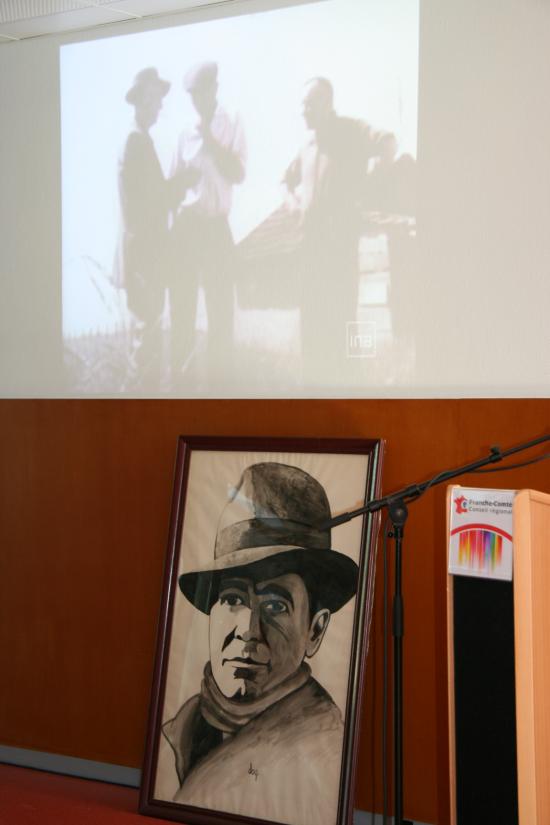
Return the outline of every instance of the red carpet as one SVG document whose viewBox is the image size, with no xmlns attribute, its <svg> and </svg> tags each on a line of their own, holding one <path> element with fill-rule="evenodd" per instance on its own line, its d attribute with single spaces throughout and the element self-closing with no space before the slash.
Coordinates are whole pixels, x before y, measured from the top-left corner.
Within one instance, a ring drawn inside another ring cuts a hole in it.
<svg viewBox="0 0 550 825">
<path fill-rule="evenodd" d="M 144 817 L 138 814 L 138 793 L 136 789 L 5 765 L 0 765 L 0 825 L 147 825 L 151 823 L 166 823 L 166 820 Z"/>
</svg>

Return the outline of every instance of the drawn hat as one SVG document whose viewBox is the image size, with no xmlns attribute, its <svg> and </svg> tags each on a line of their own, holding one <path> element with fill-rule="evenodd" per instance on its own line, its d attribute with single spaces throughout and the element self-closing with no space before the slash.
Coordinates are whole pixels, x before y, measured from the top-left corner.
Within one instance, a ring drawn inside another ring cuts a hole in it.
<svg viewBox="0 0 550 825">
<path fill-rule="evenodd" d="M 165 96 L 169 90 L 171 85 L 169 82 L 159 77 L 157 69 L 153 67 L 149 67 L 138 72 L 131 87 L 126 94 L 126 101 L 133 105 L 140 102 L 148 91 L 156 91 L 161 98 Z"/>
<path fill-rule="evenodd" d="M 184 88 L 187 92 L 191 92 L 199 88 L 209 86 L 217 82 L 218 68 L 217 62 L 209 61 L 203 61 L 192 66 L 185 75 L 183 81 Z"/>
<path fill-rule="evenodd" d="M 356 593 L 358 567 L 351 558 L 331 548 L 331 528 L 320 529 L 317 525 L 331 519 L 329 502 L 324 489 L 318 481 L 302 469 L 279 463 L 267 462 L 253 465 L 244 470 L 237 487 L 233 489 L 219 521 L 215 544 L 213 563 L 204 569 L 179 576 L 179 585 L 186 598 L 202 612 L 208 613 L 218 597 L 219 582 L 225 571 L 246 576 L 253 574 L 255 579 L 270 578 L 293 572 L 301 575 L 311 596 L 320 607 L 325 607 L 334 612 L 339 609 Z"/>
</svg>

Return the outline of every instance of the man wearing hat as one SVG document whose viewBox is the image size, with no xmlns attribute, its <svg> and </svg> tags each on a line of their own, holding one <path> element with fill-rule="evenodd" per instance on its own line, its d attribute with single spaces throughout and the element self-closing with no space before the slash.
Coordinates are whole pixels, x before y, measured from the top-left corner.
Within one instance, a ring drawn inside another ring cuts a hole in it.
<svg viewBox="0 0 550 825">
<path fill-rule="evenodd" d="M 173 718 L 163 725 L 163 733 L 173 749 L 180 786 L 174 800 L 179 803 L 283 822 L 299 822 L 304 825 L 335 822 L 337 808 L 343 738 L 343 717 L 328 693 L 312 676 L 306 660 L 318 653 L 332 615 L 355 595 L 358 567 L 349 557 L 331 548 L 331 531 L 317 526 L 331 518 L 327 496 L 321 484 L 305 471 L 289 465 L 267 462 L 247 467 L 222 514 L 215 543 L 214 562 L 208 568 L 179 576 L 180 591 L 198 610 L 210 615 L 210 660 L 206 665 L 200 693 L 187 701 Z"/>
<path fill-rule="evenodd" d="M 246 144 L 240 115 L 230 114 L 218 103 L 218 65 L 210 60 L 195 65 L 184 75 L 183 90 L 190 96 L 197 118 L 192 127 L 184 130 L 179 139 L 173 166 L 174 173 L 183 170 L 196 177 L 177 206 L 174 222 L 175 275 L 171 293 L 174 368 L 179 373 L 183 363 L 193 349 L 198 288 L 200 283 L 204 292 L 208 320 L 207 363 L 208 379 L 227 381 L 227 366 L 233 346 L 233 308 L 234 244 L 228 220 L 232 203 L 233 187 L 243 181 L 245 176 Z"/>
<path fill-rule="evenodd" d="M 160 361 L 160 317 L 163 308 L 166 285 L 166 264 L 163 257 L 168 239 L 168 213 L 185 189 L 186 181 L 181 176 L 167 180 L 164 175 L 149 131 L 157 120 L 164 99 L 170 88 L 170 83 L 160 77 L 156 68 L 149 67 L 139 71 L 126 95 L 126 102 L 135 109 L 135 122 L 126 141 L 119 163 L 118 177 L 122 227 L 115 262 L 115 284 L 126 289 L 128 306 L 138 321 L 136 336 L 136 364 L 142 376 L 145 371 L 159 377 Z"/>
<path fill-rule="evenodd" d="M 359 240 L 362 224 L 362 198 L 370 159 L 380 156 L 380 133 L 376 132 L 365 122 L 338 114 L 334 107 L 334 97 L 332 83 L 326 77 L 314 77 L 304 84 L 302 103 L 303 118 L 309 135 L 286 171 L 284 179 L 289 195 L 289 203 L 300 215 L 302 234 L 299 266 L 301 271 L 300 315 L 301 319 L 301 348 L 304 365 L 312 383 L 324 383 L 327 375 L 351 367 L 345 356 L 346 325 L 357 318 L 359 274 Z"/>
</svg>

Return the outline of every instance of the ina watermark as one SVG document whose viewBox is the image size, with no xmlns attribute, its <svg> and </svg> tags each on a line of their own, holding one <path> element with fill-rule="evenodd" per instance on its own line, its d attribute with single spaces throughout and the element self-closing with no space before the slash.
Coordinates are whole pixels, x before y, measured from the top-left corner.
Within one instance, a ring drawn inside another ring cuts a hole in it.
<svg viewBox="0 0 550 825">
<path fill-rule="evenodd" d="M 370 322 L 350 321 L 346 323 L 346 353 L 348 358 L 372 358 L 376 356 L 376 322 Z"/>
</svg>

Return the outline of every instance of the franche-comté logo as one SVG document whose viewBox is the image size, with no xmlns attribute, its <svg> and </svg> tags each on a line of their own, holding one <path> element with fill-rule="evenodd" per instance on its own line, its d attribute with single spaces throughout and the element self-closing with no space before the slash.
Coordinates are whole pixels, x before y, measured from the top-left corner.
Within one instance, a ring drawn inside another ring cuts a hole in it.
<svg viewBox="0 0 550 825">
<path fill-rule="evenodd" d="M 512 502 L 494 499 L 477 499 L 467 498 L 463 495 L 454 497 L 455 513 L 462 514 L 469 512 L 485 512 L 490 511 L 491 513 L 506 512 L 511 512 L 513 504 Z"/>
<path fill-rule="evenodd" d="M 464 513 L 468 511 L 467 500 L 465 496 L 459 496 L 454 498 L 454 502 L 457 513 Z"/>
</svg>

